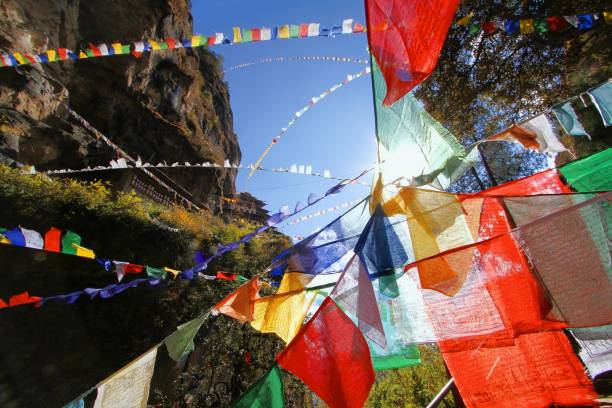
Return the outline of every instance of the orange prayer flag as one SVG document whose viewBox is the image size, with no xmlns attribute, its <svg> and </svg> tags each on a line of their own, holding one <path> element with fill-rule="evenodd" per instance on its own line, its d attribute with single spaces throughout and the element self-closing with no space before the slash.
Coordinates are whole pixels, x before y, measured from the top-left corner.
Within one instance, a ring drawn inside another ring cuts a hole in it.
<svg viewBox="0 0 612 408">
<path fill-rule="evenodd" d="M 259 298 L 259 283 L 257 278 L 254 278 L 237 289 L 237 290 L 226 297 L 213 308 L 218 312 L 234 318 L 242 322 L 251 322 L 254 318 L 254 300 Z"/>
</svg>

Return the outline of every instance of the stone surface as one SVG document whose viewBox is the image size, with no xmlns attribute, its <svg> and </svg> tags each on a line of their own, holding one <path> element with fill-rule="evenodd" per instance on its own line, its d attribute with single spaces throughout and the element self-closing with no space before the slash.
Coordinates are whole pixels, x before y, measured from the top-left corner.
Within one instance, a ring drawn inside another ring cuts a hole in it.
<svg viewBox="0 0 612 408">
<path fill-rule="evenodd" d="M 228 91 L 218 58 L 205 48 L 145 52 L 139 59 L 131 55 L 86 60 L 58 62 L 18 68 L 0 68 L 0 162 L 33 165 L 38 169 L 76 168 L 106 164 L 117 155 L 68 115 L 63 105 L 67 104 L 120 147 L 133 156 L 149 162 L 191 162 L 214 161 L 220 163 L 227 159 L 232 163 L 240 162 L 241 154 L 233 127 Z M 34 54 L 60 47 L 76 50 L 91 43 L 129 42 L 147 38 L 188 37 L 193 33 L 189 0 L 8 0 L 0 3 L 0 48 L 7 52 L 19 51 Z M 218 169 L 176 170 L 163 171 L 193 194 L 195 201 L 207 204 L 212 210 L 220 194 L 233 194 L 236 170 Z"/>
</svg>

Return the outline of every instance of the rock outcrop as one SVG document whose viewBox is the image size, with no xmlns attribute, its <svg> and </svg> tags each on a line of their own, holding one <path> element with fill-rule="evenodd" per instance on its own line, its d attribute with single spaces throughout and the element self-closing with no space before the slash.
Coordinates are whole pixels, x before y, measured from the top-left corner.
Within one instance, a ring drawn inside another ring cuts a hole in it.
<svg viewBox="0 0 612 408">
<path fill-rule="evenodd" d="M 66 113 L 66 104 L 129 154 L 150 162 L 223 162 L 226 158 L 232 163 L 239 162 L 241 154 L 233 128 L 228 89 L 222 78 L 221 64 L 216 56 L 201 46 L 193 49 L 169 50 L 143 54 L 139 59 L 131 55 L 41 64 L 17 68 L 0 68 L 0 162 L 35 165 L 37 169 L 79 168 L 87 166 L 106 165 L 117 154 Z M 9 0 L 0 3 L 0 48 L 6 52 L 20 51 L 35 54 L 59 47 L 75 50 L 93 44 L 121 41 L 125 43 L 149 38 L 188 37 L 192 35 L 192 20 L 189 0 Z M 196 203 L 203 203 L 213 208 L 218 195 L 234 193 L 235 170 L 169 170 L 164 172 L 179 185 L 191 192 Z"/>
</svg>

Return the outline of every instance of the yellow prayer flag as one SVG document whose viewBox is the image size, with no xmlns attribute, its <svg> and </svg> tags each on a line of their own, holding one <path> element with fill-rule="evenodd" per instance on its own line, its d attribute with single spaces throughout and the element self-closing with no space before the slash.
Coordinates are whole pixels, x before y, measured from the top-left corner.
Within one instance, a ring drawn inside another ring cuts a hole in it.
<svg viewBox="0 0 612 408">
<path fill-rule="evenodd" d="M 18 61 L 18 63 L 22 65 L 27 63 L 27 62 L 23 56 L 19 53 L 13 53 L 14 58 Z"/>
<path fill-rule="evenodd" d="M 306 284 L 313 279 L 313 275 L 291 272 L 285 274 L 281 283 L 279 289 L 275 295 L 257 299 L 254 304 L 254 319 L 251 323 L 252 327 L 263 333 L 275 333 L 288 344 L 299 331 L 301 327 L 306 314 L 312 304 L 316 295 L 314 292 L 308 292 L 304 290 Z"/>
<path fill-rule="evenodd" d="M 284 25 L 278 28 L 278 38 L 287 39 L 290 37 L 289 26 L 290 25 Z"/>
<path fill-rule="evenodd" d="M 113 49 L 115 54 L 118 55 L 119 55 L 123 53 L 122 44 L 120 43 L 113 43 L 112 46 Z"/>
<path fill-rule="evenodd" d="M 82 257 L 86 258 L 95 259 L 95 255 L 94 251 L 78 245 L 72 242 L 72 246 L 76 249 L 76 256 Z"/>
<path fill-rule="evenodd" d="M 242 35 L 240 27 L 234 27 L 233 30 L 233 41 L 234 43 L 238 43 L 242 42 Z"/>
<path fill-rule="evenodd" d="M 156 51 L 161 49 L 157 41 L 150 39 L 148 41 L 151 46 L 152 49 Z"/>
<path fill-rule="evenodd" d="M 520 22 L 520 31 L 523 35 L 524 34 L 530 33 L 534 31 L 534 20 L 532 19 L 521 19 Z"/>
<path fill-rule="evenodd" d="M 403 188 L 399 194 L 386 202 L 383 207 L 384 212 L 390 216 L 404 213 L 407 219 L 408 227 L 416 261 L 431 257 L 450 249 L 473 243 L 478 224 L 480 211 L 481 199 L 474 200 L 468 205 L 463 205 L 454 194 L 438 191 L 431 191 L 413 188 Z M 472 251 L 459 251 L 451 258 L 441 257 L 422 263 L 417 266 L 422 287 L 435 290 L 448 295 L 454 295 L 461 287 L 471 267 Z"/>
<path fill-rule="evenodd" d="M 206 44 L 206 41 L 205 41 L 203 36 L 199 35 L 194 35 L 196 36 L 192 36 L 192 47 L 198 47 L 203 45 Z"/>
<path fill-rule="evenodd" d="M 80 51 L 79 54 L 79 59 L 84 59 L 88 58 L 87 54 L 83 51 Z"/>
<path fill-rule="evenodd" d="M 57 60 L 56 59 L 57 54 L 55 50 L 48 50 L 46 52 L 49 62 L 53 62 Z"/>
<path fill-rule="evenodd" d="M 377 180 L 373 187 L 370 195 L 369 206 L 370 214 L 373 214 L 375 212 L 377 205 L 382 204 L 383 198 L 383 192 L 384 186 L 381 173 L 378 173 Z"/>
<path fill-rule="evenodd" d="M 471 12 L 456 22 L 456 25 L 464 26 L 469 25 L 473 17 L 474 13 L 472 12 Z"/>
<path fill-rule="evenodd" d="M 9 244 L 9 245 L 11 244 L 10 240 L 8 240 L 5 236 L 0 234 L 0 243 L 3 244 Z"/>
<path fill-rule="evenodd" d="M 605 23 L 611 24 L 612 22 L 612 12 L 610 11 L 606 11 L 604 13 L 603 11 L 604 20 L 607 22 Z"/>
<path fill-rule="evenodd" d="M 173 275 L 173 279 L 176 279 L 181 272 L 182 271 L 172 269 L 170 268 L 165 267 L 163 268 L 166 273 L 169 273 Z"/>
</svg>

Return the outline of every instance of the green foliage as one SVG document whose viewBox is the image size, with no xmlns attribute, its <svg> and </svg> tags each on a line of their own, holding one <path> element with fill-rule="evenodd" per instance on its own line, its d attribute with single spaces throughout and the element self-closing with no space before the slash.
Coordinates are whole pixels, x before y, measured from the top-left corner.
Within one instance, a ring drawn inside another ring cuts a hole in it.
<svg viewBox="0 0 612 408">
<path fill-rule="evenodd" d="M 442 388 L 447 383 L 448 379 L 442 357 L 436 347 L 426 345 L 419 348 L 421 355 L 422 363 L 416 366 L 382 372 L 377 374 L 376 382 L 371 392 L 366 407 L 373 408 L 409 407 L 414 408 L 425 407 Z M 442 402 L 441 407 L 455 407 L 454 403 L 450 392 Z"/>
<path fill-rule="evenodd" d="M 20 329 L 2 341 L 2 347 L 52 370 L 34 370 L 28 384 L 18 381 L 16 377 L 0 378 L 0 386 L 23 399 L 21 406 L 60 406 L 121 367 L 175 330 L 176 326 L 200 315 L 238 287 L 238 283 L 197 279 L 193 281 L 170 281 L 160 287 L 131 289 L 106 301 L 83 299 L 72 305 L 52 303 L 40 309 L 22 308 L 3 314 L 0 320 L 0 330 Z M 0 165 L 0 225 L 11 228 L 19 224 L 43 233 L 51 226 L 74 231 L 83 237 L 83 246 L 93 249 L 98 256 L 178 269 L 193 265 L 193 253 L 199 249 L 206 255 L 213 253 L 219 243 L 229 243 L 256 229 L 256 225 L 246 222 L 227 222 L 209 213 L 193 213 L 179 207 L 165 208 L 130 193 L 114 192 L 103 182 L 85 182 L 69 179 L 52 179 L 40 174 L 32 175 Z M 275 354 L 282 346 L 280 340 L 271 335 L 262 335 L 232 320 L 221 316 L 207 320 L 196 338 L 196 352 L 189 357 L 190 365 L 177 371 L 162 350 L 159 355 L 160 377 L 154 381 L 159 401 L 180 399 L 182 406 L 202 406 L 212 392 L 218 394 L 217 401 L 224 406 L 237 397 L 269 367 Z M 4 245 L 0 247 L 0 262 L 7 277 L 0 286 L 0 297 L 26 289 L 33 294 L 45 296 L 67 293 L 89 287 L 101 287 L 116 282 L 114 274 L 106 271 L 94 262 L 77 257 L 37 252 Z M 287 237 L 272 229 L 211 263 L 207 273 L 224 270 L 250 277 L 267 267 L 272 257 L 291 244 Z M 223 391 L 217 383 L 206 382 L 209 364 L 218 368 L 229 387 Z M 248 366 L 243 356 L 248 350 L 254 362 Z M 8 366 L 6 372 L 19 372 L 25 368 Z M 175 232 L 159 226 L 160 223 L 179 230 Z"/>
</svg>

